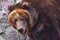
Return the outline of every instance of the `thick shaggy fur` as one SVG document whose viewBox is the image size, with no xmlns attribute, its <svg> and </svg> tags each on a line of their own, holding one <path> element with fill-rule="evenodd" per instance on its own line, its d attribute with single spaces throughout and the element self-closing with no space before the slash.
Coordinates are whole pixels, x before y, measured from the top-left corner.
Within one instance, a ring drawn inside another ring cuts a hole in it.
<svg viewBox="0 0 60 40">
<path fill-rule="evenodd" d="M 24 23 L 24 27 L 21 28 L 27 28 L 25 29 L 26 30 L 26 34 L 28 34 L 29 37 L 31 37 L 34 40 L 32 32 L 30 32 L 31 28 L 33 28 L 34 27 L 34 24 L 35 24 L 34 17 L 27 10 L 23 10 L 24 9 L 17 8 L 13 10 L 12 12 L 10 12 L 10 14 L 9 13 L 8 20 L 12 27 L 13 26 L 13 28 L 15 28 L 16 30 L 18 30 L 18 25 L 19 23 L 18 23 L 18 20 L 20 22 L 22 20 L 22 21 L 27 23 L 27 26 L 25 27 L 25 23 Z M 24 20 L 24 21 L 23 20 Z M 21 24 L 22 24 L 22 23 Z"/>
<path fill-rule="evenodd" d="M 59 0 L 24 0 L 22 2 L 16 4 L 9 7 L 10 13 L 14 10 L 18 8 L 20 8 L 20 9 L 27 10 L 31 15 L 34 15 L 30 17 L 33 17 L 34 20 L 30 19 L 28 19 L 34 21 L 35 23 L 33 24 L 33 22 L 29 22 L 29 23 L 32 23 L 31 25 L 33 25 L 33 26 L 30 26 L 30 31 L 31 31 L 31 33 L 32 33 L 34 38 L 33 40 L 60 40 L 60 18 L 59 17 L 60 17 L 60 14 L 59 13 L 60 13 L 60 1 Z M 8 21 L 12 23 L 11 21 Z M 29 35 L 30 33 L 28 32 Z M 9 20 L 11 20 L 8 18 Z M 13 25 L 14 23 L 12 24 Z M 26 16 L 27 16 L 27 15 Z M 8 16 L 9 17 L 9 16 Z M 27 28 L 28 29 L 28 28 Z M 29 36 L 30 36 L 30 35 Z"/>
</svg>

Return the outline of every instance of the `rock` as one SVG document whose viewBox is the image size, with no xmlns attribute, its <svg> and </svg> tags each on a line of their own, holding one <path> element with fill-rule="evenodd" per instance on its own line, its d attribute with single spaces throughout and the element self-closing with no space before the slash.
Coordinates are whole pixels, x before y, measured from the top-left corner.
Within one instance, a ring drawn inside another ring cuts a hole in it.
<svg viewBox="0 0 60 40">
<path fill-rule="evenodd" d="M 6 23 L 7 22 L 7 18 L 2 17 L 0 20 L 0 23 Z"/>
<path fill-rule="evenodd" d="M 6 33 L 6 40 L 18 40 L 17 34 L 18 35 L 15 29 L 11 27 L 8 27 L 6 30 L 5 35 Z"/>
<path fill-rule="evenodd" d="M 6 12 L 1 11 L 0 14 L 1 12 L 0 19 L 0 40 L 18 40 L 19 39 L 17 35 L 18 35 L 17 31 L 9 25 L 7 18 L 8 14 L 4 13 Z"/>
<path fill-rule="evenodd" d="M 0 13 L 0 23 L 7 23 L 7 19 L 8 13 L 7 15 L 5 11 L 0 11 L 1 15 Z"/>
<path fill-rule="evenodd" d="M 4 38 L 1 36 L 0 35 L 0 40 L 5 40 L 5 38 Z"/>
</svg>

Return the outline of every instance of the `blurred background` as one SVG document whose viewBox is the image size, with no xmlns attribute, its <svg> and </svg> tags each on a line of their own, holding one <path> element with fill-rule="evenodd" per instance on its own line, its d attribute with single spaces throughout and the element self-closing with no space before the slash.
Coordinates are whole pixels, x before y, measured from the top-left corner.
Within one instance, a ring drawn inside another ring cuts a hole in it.
<svg viewBox="0 0 60 40">
<path fill-rule="evenodd" d="M 19 35 L 15 29 L 10 26 L 7 20 L 8 15 L 9 11 L 8 10 L 8 6 L 9 6 L 22 1 L 23 0 L 0 0 L 0 40 L 19 40 L 20 38 L 19 39 L 17 35 Z"/>
</svg>

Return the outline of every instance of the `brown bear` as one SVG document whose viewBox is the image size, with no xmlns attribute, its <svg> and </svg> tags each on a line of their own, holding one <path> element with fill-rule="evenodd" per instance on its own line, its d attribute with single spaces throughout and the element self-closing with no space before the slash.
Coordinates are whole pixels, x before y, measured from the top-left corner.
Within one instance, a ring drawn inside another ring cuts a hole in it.
<svg viewBox="0 0 60 40">
<path fill-rule="evenodd" d="M 26 10 L 20 9 L 21 8 L 17 8 L 11 12 L 10 13 L 8 17 L 8 20 L 11 25 L 22 34 L 25 35 L 27 33 L 29 33 L 30 37 L 32 34 L 31 35 L 30 30 L 33 26 L 35 24 L 33 16 Z M 27 32 L 26 33 L 26 31 L 27 31 Z"/>
<path fill-rule="evenodd" d="M 31 39 L 29 40 L 60 40 L 60 27 L 59 29 L 60 25 L 60 17 L 59 19 L 60 15 L 59 12 L 60 14 L 60 8 L 59 10 L 60 6 L 59 4 L 60 2 L 59 0 L 22 0 L 22 1 L 16 4 L 9 7 L 8 9 L 10 10 L 8 18 L 9 23 L 17 30 L 22 34 L 25 35 L 23 34 L 27 34 Z"/>
</svg>

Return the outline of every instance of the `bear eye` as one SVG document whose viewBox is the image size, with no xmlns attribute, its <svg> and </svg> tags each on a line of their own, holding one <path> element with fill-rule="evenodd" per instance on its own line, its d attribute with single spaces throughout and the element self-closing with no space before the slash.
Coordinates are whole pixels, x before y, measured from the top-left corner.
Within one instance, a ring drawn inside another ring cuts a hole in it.
<svg viewBox="0 0 60 40">
<path fill-rule="evenodd" d="M 17 19 L 15 19 L 14 22 L 15 25 L 17 20 Z"/>
<path fill-rule="evenodd" d="M 25 19 L 20 19 L 23 20 Z"/>
<path fill-rule="evenodd" d="M 13 21 L 16 22 L 18 20 L 16 19 Z"/>
</svg>

